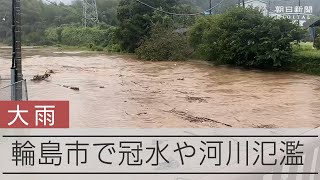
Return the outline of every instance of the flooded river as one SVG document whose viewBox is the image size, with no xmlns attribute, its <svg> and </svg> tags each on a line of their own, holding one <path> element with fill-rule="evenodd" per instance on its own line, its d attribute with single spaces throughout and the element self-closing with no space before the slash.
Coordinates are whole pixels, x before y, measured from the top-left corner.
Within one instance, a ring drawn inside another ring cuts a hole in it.
<svg viewBox="0 0 320 180">
<path fill-rule="evenodd" d="M 75 128 L 79 127 L 102 128 L 114 127 L 145 128 L 167 128 L 232 127 L 236 128 L 251 127 L 320 127 L 320 77 L 294 73 L 278 72 L 247 71 L 224 67 L 215 67 L 203 62 L 192 61 L 188 62 L 147 62 L 135 60 L 131 57 L 122 55 L 109 55 L 94 53 L 68 52 L 62 52 L 57 49 L 25 49 L 23 63 L 24 78 L 28 79 L 29 100 L 69 100 L 71 112 L 71 127 Z M 0 53 L 0 75 L 4 78 L 9 77 L 11 63 L 10 56 L 10 49 L 1 48 Z M 49 69 L 55 72 L 48 81 L 36 83 L 29 80 L 36 74 L 42 74 Z M 63 85 L 79 87 L 81 91 L 76 91 L 63 87 Z M 0 81 L 0 87 L 6 85 L 8 81 Z"/>
</svg>

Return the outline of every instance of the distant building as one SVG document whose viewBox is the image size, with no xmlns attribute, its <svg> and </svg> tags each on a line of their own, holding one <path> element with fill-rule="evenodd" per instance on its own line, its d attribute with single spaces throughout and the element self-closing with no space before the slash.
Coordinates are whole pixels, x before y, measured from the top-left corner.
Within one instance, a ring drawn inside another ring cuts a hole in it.
<svg viewBox="0 0 320 180">
<path fill-rule="evenodd" d="M 312 39 L 314 43 L 315 46 L 315 41 L 317 37 L 318 32 L 316 31 L 319 30 L 320 26 L 320 20 L 318 20 L 316 21 L 309 26 L 310 30 L 310 32 Z"/>
<path fill-rule="evenodd" d="M 245 7 L 250 7 L 255 8 L 259 10 L 263 13 L 263 15 L 267 16 L 268 14 L 268 8 L 267 3 L 261 0 L 247 0 L 249 1 L 245 1 Z"/>
</svg>

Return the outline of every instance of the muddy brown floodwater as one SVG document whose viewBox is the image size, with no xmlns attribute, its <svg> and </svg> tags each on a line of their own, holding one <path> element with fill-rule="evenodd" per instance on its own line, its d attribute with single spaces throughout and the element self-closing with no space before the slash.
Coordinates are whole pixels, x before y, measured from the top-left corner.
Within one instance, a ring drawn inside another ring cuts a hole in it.
<svg viewBox="0 0 320 180">
<path fill-rule="evenodd" d="M 183 62 L 147 62 L 136 60 L 129 56 L 79 52 L 62 52 L 57 49 L 51 48 L 44 49 L 28 48 L 24 50 L 23 68 L 24 76 L 28 81 L 29 99 L 34 100 L 69 100 L 71 111 L 71 127 L 107 128 L 111 127 L 142 128 L 183 128 L 216 127 L 223 128 L 228 127 L 241 128 L 248 127 L 269 128 L 284 127 L 288 128 L 315 127 L 320 126 L 320 77 L 294 73 L 278 72 L 246 71 L 232 68 L 211 66 L 204 62 L 193 61 Z M 10 60 L 10 49 L 2 48 L 0 52 L 0 76 L 9 78 Z M 37 83 L 29 80 L 36 74 L 42 74 L 49 69 L 55 71 L 49 80 Z M 80 91 L 76 91 L 63 87 L 63 85 L 80 87 Z M 4 86 L 8 81 L 1 81 L 0 86 Z"/>
</svg>

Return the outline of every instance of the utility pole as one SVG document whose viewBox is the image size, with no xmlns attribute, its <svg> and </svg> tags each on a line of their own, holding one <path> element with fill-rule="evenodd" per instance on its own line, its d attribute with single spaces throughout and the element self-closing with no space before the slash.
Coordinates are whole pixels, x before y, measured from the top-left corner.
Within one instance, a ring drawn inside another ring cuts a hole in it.
<svg viewBox="0 0 320 180">
<path fill-rule="evenodd" d="M 212 15 L 212 0 L 209 0 L 210 8 L 210 15 Z"/>
<path fill-rule="evenodd" d="M 271 2 L 271 0 L 269 0 L 268 4 L 267 15 L 270 16 Z"/>
<path fill-rule="evenodd" d="M 83 0 L 83 26 L 86 27 L 90 27 L 94 26 L 99 22 L 98 18 L 98 14 L 96 0 Z"/>
<path fill-rule="evenodd" d="M 242 0 L 243 7 L 245 7 L 245 0 Z"/>
<path fill-rule="evenodd" d="M 298 24 L 300 27 L 300 14 L 298 14 L 299 19 L 298 20 Z M 301 0 L 299 0 L 299 10 L 301 5 Z"/>
<path fill-rule="evenodd" d="M 21 0 L 12 0 L 12 57 L 11 78 L 11 85 L 12 83 L 11 90 L 11 99 L 14 100 L 22 100 L 22 84 L 20 83 L 16 83 L 23 80 L 22 67 L 21 43 Z"/>
</svg>

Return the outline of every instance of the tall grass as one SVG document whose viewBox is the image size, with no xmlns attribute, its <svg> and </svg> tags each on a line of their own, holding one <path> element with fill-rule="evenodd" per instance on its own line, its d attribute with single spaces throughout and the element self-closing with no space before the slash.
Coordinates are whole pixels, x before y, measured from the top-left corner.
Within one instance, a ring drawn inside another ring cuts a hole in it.
<svg viewBox="0 0 320 180">
<path fill-rule="evenodd" d="M 310 57 L 320 58 L 320 50 L 318 50 L 314 48 L 313 47 L 313 43 L 309 42 L 305 42 L 307 43 L 300 43 L 299 45 L 295 45 L 294 47 L 295 53 L 301 56 Z"/>
<path fill-rule="evenodd" d="M 292 62 L 289 68 L 291 70 L 299 72 L 311 74 L 320 75 L 320 50 L 313 48 L 313 44 L 309 42 L 310 43 L 301 43 L 298 45 L 294 45 L 294 57 Z"/>
</svg>

